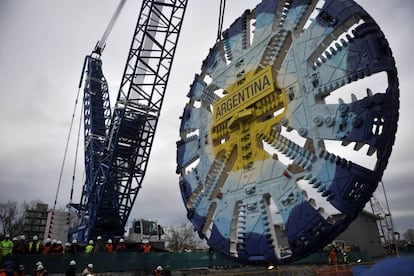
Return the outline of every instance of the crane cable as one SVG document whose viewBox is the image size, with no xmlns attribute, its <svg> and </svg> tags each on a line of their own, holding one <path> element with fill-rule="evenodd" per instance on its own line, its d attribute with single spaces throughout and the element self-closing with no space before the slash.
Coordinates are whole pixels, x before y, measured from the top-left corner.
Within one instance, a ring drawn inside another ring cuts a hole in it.
<svg viewBox="0 0 414 276">
<path fill-rule="evenodd" d="M 72 176 L 72 182 L 70 196 L 70 201 L 68 202 L 72 203 L 74 187 L 75 179 L 77 164 L 78 155 L 80 139 L 80 136 L 82 124 L 82 111 L 84 106 L 82 104 L 81 108 L 81 112 L 79 117 L 78 132 L 76 145 L 75 156 L 73 171 Z"/>
<path fill-rule="evenodd" d="M 224 14 L 226 2 L 226 0 L 220 0 L 219 17 L 218 24 L 217 37 L 217 41 L 219 41 L 221 40 L 222 28 L 223 28 Z"/>
<path fill-rule="evenodd" d="M 74 108 L 72 115 L 70 126 L 65 148 L 64 155 L 59 177 L 55 199 L 54 203 L 53 210 L 55 210 L 57 202 L 57 200 L 59 192 L 62 179 L 63 172 L 65 164 L 68 148 L 72 130 L 74 120 L 77 106 L 80 93 L 81 89 L 82 88 L 78 87 L 77 97 L 76 98 Z"/>
</svg>

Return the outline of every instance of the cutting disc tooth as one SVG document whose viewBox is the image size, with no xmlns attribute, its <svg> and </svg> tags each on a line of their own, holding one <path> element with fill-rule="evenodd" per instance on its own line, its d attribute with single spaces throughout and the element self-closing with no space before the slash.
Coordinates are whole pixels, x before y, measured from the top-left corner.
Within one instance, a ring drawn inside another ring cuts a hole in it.
<svg viewBox="0 0 414 276">
<path fill-rule="evenodd" d="M 352 93 L 351 96 L 351 100 L 352 102 L 356 102 L 358 100 L 355 94 Z"/>
<path fill-rule="evenodd" d="M 354 147 L 354 150 L 358 151 L 366 144 L 362 143 L 356 143 Z"/>
<path fill-rule="evenodd" d="M 367 152 L 367 155 L 372 156 L 377 150 L 377 148 L 372 146 L 370 146 Z"/>
<path fill-rule="evenodd" d="M 341 144 L 343 146 L 347 146 L 352 142 L 350 141 L 349 141 L 343 140 Z"/>
</svg>

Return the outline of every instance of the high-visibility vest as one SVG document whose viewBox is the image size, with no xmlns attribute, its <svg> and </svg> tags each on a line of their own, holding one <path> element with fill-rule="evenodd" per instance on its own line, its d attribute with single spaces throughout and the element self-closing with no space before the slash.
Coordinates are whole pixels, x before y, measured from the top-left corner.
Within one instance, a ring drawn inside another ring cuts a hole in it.
<svg viewBox="0 0 414 276">
<path fill-rule="evenodd" d="M 3 256 L 11 255 L 13 252 L 13 242 L 10 240 L 4 240 L 0 242 L 0 246 L 2 250 L 1 251 Z"/>
<path fill-rule="evenodd" d="M 85 253 L 91 253 L 93 250 L 94 246 L 89 244 L 87 245 L 86 245 L 85 249 Z"/>
<path fill-rule="evenodd" d="M 41 250 L 39 250 L 40 246 L 40 244 L 41 243 L 37 242 L 30 241 L 29 244 L 29 253 L 37 253 Z M 34 250 L 32 249 L 33 247 L 34 244 L 35 246 Z"/>
</svg>

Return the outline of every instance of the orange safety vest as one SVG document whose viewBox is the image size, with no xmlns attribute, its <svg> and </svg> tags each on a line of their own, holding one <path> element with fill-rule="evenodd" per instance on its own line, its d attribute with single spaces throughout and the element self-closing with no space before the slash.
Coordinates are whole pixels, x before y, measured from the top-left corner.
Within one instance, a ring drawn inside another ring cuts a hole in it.
<svg viewBox="0 0 414 276">
<path fill-rule="evenodd" d="M 151 245 L 149 244 L 144 244 L 143 247 L 143 252 L 146 253 L 150 253 L 151 251 Z"/>
<path fill-rule="evenodd" d="M 108 252 L 112 252 L 113 250 L 113 245 L 108 243 L 108 244 L 105 245 L 105 251 Z"/>
</svg>

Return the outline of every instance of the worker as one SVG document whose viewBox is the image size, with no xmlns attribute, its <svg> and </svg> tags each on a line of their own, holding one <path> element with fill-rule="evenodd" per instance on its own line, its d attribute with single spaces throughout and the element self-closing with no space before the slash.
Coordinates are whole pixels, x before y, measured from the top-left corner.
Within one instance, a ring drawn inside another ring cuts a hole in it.
<svg viewBox="0 0 414 276">
<path fill-rule="evenodd" d="M 328 254 L 329 254 L 329 264 L 332 265 L 336 265 L 337 263 L 337 251 L 335 247 L 333 246 L 332 246 Z"/>
<path fill-rule="evenodd" d="M 110 253 L 113 252 L 113 246 L 111 238 L 110 240 L 109 238 L 105 246 L 105 251 Z"/>
<path fill-rule="evenodd" d="M 95 248 L 94 251 L 97 252 L 103 252 L 105 249 L 105 245 L 101 236 L 98 236 L 95 244 Z"/>
<path fill-rule="evenodd" d="M 0 276 L 7 276 L 7 275 L 3 262 L 0 262 Z"/>
<path fill-rule="evenodd" d="M 60 240 L 56 242 L 56 243 L 52 248 L 52 253 L 54 253 L 59 254 L 64 252 L 64 249 L 62 245 L 62 243 Z"/>
<path fill-rule="evenodd" d="M 52 242 L 50 238 L 47 238 L 44 245 L 43 244 L 42 250 L 42 254 L 46 255 L 47 254 L 51 253 L 52 251 Z"/>
<path fill-rule="evenodd" d="M 33 272 L 32 271 L 31 275 L 36 275 L 37 273 L 37 269 L 40 265 L 44 266 L 43 265 L 41 261 L 37 261 L 39 262 L 36 262 L 35 267 L 34 265 Z"/>
<path fill-rule="evenodd" d="M 89 263 L 86 268 L 82 271 L 81 276 L 90 276 L 94 275 L 93 264 L 91 263 Z"/>
<path fill-rule="evenodd" d="M 70 251 L 71 243 L 67 242 L 66 242 L 64 246 L 64 250 L 63 248 L 64 253 L 68 253 Z"/>
<path fill-rule="evenodd" d="M 85 249 L 85 253 L 90 253 L 92 252 L 94 248 L 94 244 L 93 240 L 89 240 L 88 245 L 86 245 Z"/>
<path fill-rule="evenodd" d="M 25 273 L 25 269 L 24 265 L 20 264 L 21 265 L 18 265 L 16 272 L 15 271 L 14 276 L 23 276 L 27 275 Z"/>
<path fill-rule="evenodd" d="M 76 239 L 73 239 L 70 246 L 69 251 L 69 253 L 74 254 L 75 254 L 82 251 L 80 247 L 80 244 L 79 246 Z"/>
<path fill-rule="evenodd" d="M 40 243 L 37 236 L 35 235 L 29 243 L 28 250 L 29 250 L 29 254 L 35 254 L 40 253 L 41 248 Z"/>
<path fill-rule="evenodd" d="M 143 242 L 142 249 L 144 253 L 150 253 L 151 251 L 151 245 L 148 240 L 144 240 Z"/>
<path fill-rule="evenodd" d="M 36 276 L 47 276 L 48 274 L 48 273 L 44 266 L 42 264 L 38 266 L 36 270 Z"/>
<path fill-rule="evenodd" d="M 116 252 L 122 252 L 126 251 L 126 246 L 124 241 L 125 240 L 121 238 L 115 249 Z"/>
<path fill-rule="evenodd" d="M 0 242 L 0 246 L 2 254 L 3 257 L 12 255 L 13 253 L 13 248 L 14 244 L 13 243 L 10 239 L 10 234 L 6 233 L 3 240 Z"/>
<path fill-rule="evenodd" d="M 171 276 L 172 274 L 171 270 L 170 265 L 167 265 L 165 269 L 163 271 L 163 276 Z"/>
<path fill-rule="evenodd" d="M 23 235 L 22 234 L 19 238 L 18 244 L 19 254 L 25 255 L 26 254 L 27 254 L 29 249 L 27 248 L 29 247 L 27 241 L 26 242 L 26 237 Z"/>
<path fill-rule="evenodd" d="M 345 264 L 349 264 L 349 257 L 346 251 L 345 250 L 342 252 L 343 262 Z"/>
<path fill-rule="evenodd" d="M 153 275 L 156 276 L 161 276 L 162 274 L 163 269 L 162 266 L 161 267 L 160 265 L 156 267 L 153 271 Z"/>
<path fill-rule="evenodd" d="M 69 264 L 69 266 L 66 272 L 66 276 L 76 276 L 76 262 L 75 260 L 71 260 Z"/>
</svg>

